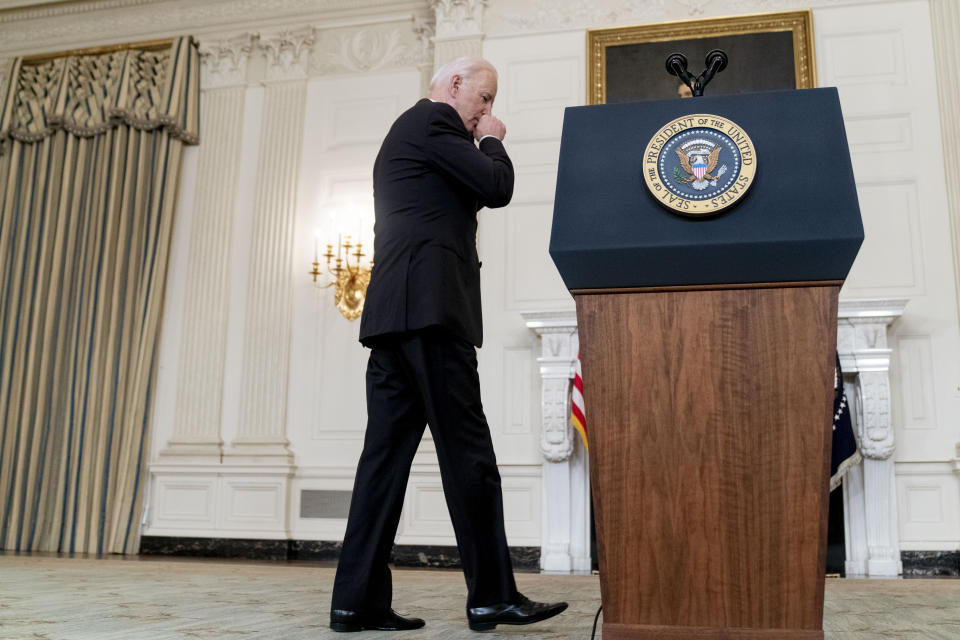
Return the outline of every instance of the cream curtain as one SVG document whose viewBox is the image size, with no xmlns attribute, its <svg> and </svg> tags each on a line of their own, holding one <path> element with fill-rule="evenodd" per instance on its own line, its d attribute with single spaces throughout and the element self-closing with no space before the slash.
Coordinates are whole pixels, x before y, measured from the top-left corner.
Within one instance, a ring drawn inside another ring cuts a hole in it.
<svg viewBox="0 0 960 640">
<path fill-rule="evenodd" d="M 156 354 L 183 145 L 198 142 L 198 54 L 190 38 L 182 38 L 157 50 L 131 49 L 98 55 L 62 57 L 32 64 L 15 60 L 0 120 L 0 549 L 129 554 L 137 551 Z"/>
</svg>

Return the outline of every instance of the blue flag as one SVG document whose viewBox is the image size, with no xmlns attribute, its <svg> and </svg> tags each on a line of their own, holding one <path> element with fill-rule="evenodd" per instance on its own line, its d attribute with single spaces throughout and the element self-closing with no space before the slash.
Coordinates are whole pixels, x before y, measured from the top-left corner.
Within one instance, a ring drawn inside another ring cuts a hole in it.
<svg viewBox="0 0 960 640">
<path fill-rule="evenodd" d="M 842 477 L 849 468 L 859 463 L 862 458 L 858 450 L 843 384 L 842 372 L 840 364 L 839 355 L 837 354 L 835 370 L 835 389 L 832 440 L 832 452 L 830 486 L 831 491 L 840 486 Z"/>
</svg>

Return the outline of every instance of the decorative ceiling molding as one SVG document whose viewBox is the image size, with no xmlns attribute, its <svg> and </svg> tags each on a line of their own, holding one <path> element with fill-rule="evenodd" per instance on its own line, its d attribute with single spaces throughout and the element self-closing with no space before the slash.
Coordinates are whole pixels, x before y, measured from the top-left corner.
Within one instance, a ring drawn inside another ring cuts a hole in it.
<svg viewBox="0 0 960 640">
<path fill-rule="evenodd" d="M 568 0 L 560 2 L 556 0 L 487 0 L 487 7 L 484 13 L 484 30 L 487 37 L 539 31 L 554 31 L 597 28 L 719 16 L 810 9 L 857 4 L 880 4 L 896 0 Z"/>
<path fill-rule="evenodd" d="M 22 55 L 188 33 L 199 36 L 215 33 L 251 31 L 295 25 L 313 24 L 318 26 L 383 21 L 385 16 L 430 15 L 428 0 L 92 0 L 53 5 L 0 11 L 0 55 Z"/>
<path fill-rule="evenodd" d="M 41 3 L 21 3 L 25 5 L 17 8 L 0 10 L 0 23 L 14 22 L 38 19 L 89 12 L 143 5 L 157 2 L 157 0 L 97 0 L 99 1 L 64 3 L 55 2 Z"/>
<path fill-rule="evenodd" d="M 310 25 L 237 34 L 216 34 L 198 38 L 202 64 L 201 86 L 204 90 L 274 81 L 297 80 L 310 76 L 374 72 L 389 69 L 421 68 L 433 64 L 432 24 L 427 17 L 416 15 L 372 21 L 362 24 L 327 28 Z M 250 74 L 250 59 L 260 58 L 262 64 L 254 65 Z"/>
</svg>

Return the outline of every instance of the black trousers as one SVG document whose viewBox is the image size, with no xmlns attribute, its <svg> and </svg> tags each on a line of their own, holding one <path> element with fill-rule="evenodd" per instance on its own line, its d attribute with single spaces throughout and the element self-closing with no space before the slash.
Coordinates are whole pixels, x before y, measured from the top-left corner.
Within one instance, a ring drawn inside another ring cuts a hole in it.
<svg viewBox="0 0 960 640">
<path fill-rule="evenodd" d="M 373 612 L 391 607 L 392 584 L 388 561 L 398 525 L 411 463 L 427 423 L 435 442 L 445 497 L 455 532 L 468 591 L 467 607 L 484 606 L 513 600 L 517 593 L 505 535 L 501 483 L 489 430 L 481 404 L 475 347 L 467 342 L 440 331 L 421 331 L 404 334 L 371 350 L 366 376 L 368 421 L 364 445 L 356 475 L 346 532 L 334 585 L 331 608 Z"/>
</svg>

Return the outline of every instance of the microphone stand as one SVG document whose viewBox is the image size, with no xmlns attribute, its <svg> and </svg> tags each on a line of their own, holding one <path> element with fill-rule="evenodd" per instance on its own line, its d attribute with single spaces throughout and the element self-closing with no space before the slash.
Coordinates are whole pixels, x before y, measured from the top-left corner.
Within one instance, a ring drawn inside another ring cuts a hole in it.
<svg viewBox="0 0 960 640">
<path fill-rule="evenodd" d="M 724 51 L 716 49 L 710 51 L 705 58 L 706 69 L 702 73 L 695 77 L 689 72 L 687 59 L 682 53 L 672 53 L 666 58 L 665 65 L 668 73 L 677 77 L 690 88 L 693 96 L 698 97 L 703 96 L 703 90 L 716 74 L 724 70 L 728 63 L 728 56 Z"/>
</svg>

